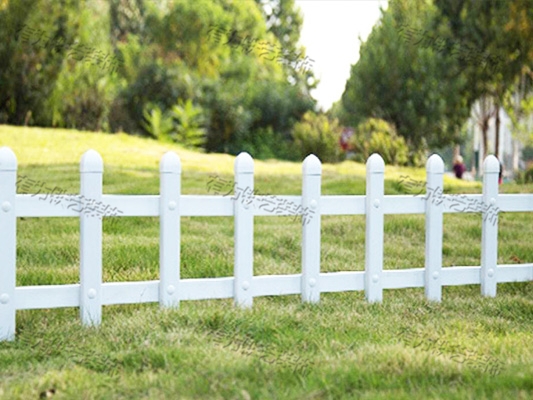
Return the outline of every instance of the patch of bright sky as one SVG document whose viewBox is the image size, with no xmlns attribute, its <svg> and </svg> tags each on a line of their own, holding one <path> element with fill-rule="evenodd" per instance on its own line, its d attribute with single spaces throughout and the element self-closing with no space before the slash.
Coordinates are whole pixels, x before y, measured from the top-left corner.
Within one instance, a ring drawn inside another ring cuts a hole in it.
<svg viewBox="0 0 533 400">
<path fill-rule="evenodd" d="M 302 11 L 304 20 L 299 43 L 306 47 L 306 55 L 313 59 L 312 68 L 320 82 L 318 86 L 312 93 L 313 97 L 318 100 L 318 106 L 327 111 L 341 96 L 350 73 L 351 65 L 356 63 L 359 58 L 359 36 L 365 42 L 372 29 L 381 16 L 380 8 L 386 9 L 388 5 L 387 0 L 295 0 L 296 4 Z"/>
</svg>

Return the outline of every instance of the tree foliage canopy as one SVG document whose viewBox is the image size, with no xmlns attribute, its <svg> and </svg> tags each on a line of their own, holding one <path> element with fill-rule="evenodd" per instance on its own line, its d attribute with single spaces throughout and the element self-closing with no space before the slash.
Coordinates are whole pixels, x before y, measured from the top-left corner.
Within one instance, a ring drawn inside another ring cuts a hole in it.
<svg viewBox="0 0 533 400">
<path fill-rule="evenodd" d="M 114 132 L 124 130 L 128 133 L 165 136 L 192 146 L 200 144 L 209 151 L 227 151 L 236 153 L 247 147 L 263 148 L 257 133 L 268 131 L 281 144 L 290 142 L 292 126 L 305 112 L 314 108 L 315 102 L 309 94 L 312 73 L 297 71 L 282 59 L 290 53 L 303 52 L 297 45 L 302 19 L 293 1 L 274 4 L 268 10 L 266 4 L 250 1 L 210 0 L 113 0 L 106 2 L 90 2 L 79 0 L 18 0 L 1 2 L 0 13 L 0 123 L 52 126 Z M 171 125 L 174 133 L 165 135 Z"/>
<path fill-rule="evenodd" d="M 359 61 L 353 67 L 342 98 L 342 107 L 337 106 L 335 112 L 345 124 L 356 125 L 368 117 L 381 118 L 393 123 L 399 135 L 403 136 L 412 148 L 441 147 L 461 141 L 460 128 L 469 116 L 472 105 L 481 98 L 491 96 L 495 107 L 499 107 L 522 73 L 533 65 L 532 15 L 533 0 L 492 1 L 448 0 L 397 0 L 391 2 L 365 43 L 361 44 Z"/>
</svg>

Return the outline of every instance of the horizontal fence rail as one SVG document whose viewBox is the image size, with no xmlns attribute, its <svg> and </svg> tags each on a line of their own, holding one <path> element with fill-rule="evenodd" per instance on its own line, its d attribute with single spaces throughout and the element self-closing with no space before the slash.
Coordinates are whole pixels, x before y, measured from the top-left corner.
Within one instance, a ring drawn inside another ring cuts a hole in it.
<svg viewBox="0 0 533 400">
<path fill-rule="evenodd" d="M 181 195 L 181 165 L 179 157 L 173 152 L 166 153 L 160 161 L 160 195 L 110 195 L 102 193 L 103 160 L 95 150 L 89 150 L 83 155 L 80 165 L 81 182 L 80 195 L 41 194 L 47 201 L 30 194 L 17 194 L 17 160 L 11 149 L 3 146 L 0 150 L 0 282 L 0 340 L 14 340 L 16 310 L 68 307 L 79 307 L 82 323 L 88 326 L 101 324 L 103 305 L 157 302 L 163 307 L 178 307 L 181 300 L 191 300 L 232 298 L 238 307 L 252 307 L 254 297 L 299 294 L 304 302 L 319 303 L 321 293 L 364 290 L 368 302 L 382 302 L 384 289 L 423 288 L 429 301 L 442 301 L 442 286 L 480 284 L 482 296 L 495 297 L 498 283 L 532 281 L 533 277 L 533 264 L 497 265 L 498 212 L 533 212 L 533 194 L 498 194 L 499 161 L 492 155 L 484 161 L 483 194 L 447 195 L 442 193 L 444 165 L 439 155 L 432 155 L 426 164 L 427 178 L 424 195 L 384 195 L 384 161 L 379 155 L 373 154 L 367 161 L 366 195 L 321 196 L 322 165 L 316 156 L 310 155 L 302 163 L 302 196 L 275 196 L 278 206 L 274 213 L 272 196 L 254 195 L 254 161 L 247 153 L 242 153 L 235 159 L 235 190 L 233 197 L 214 195 Z M 16 287 L 16 217 L 80 217 L 80 284 Z M 160 276 L 158 281 L 122 282 L 102 282 L 102 220 L 109 210 L 120 210 L 118 217 L 143 216 L 160 218 Z M 180 218 L 187 216 L 234 216 L 234 276 L 220 278 L 180 279 Z M 302 274 L 253 276 L 253 229 L 255 216 L 284 216 L 300 216 L 302 224 Z M 366 215 L 365 271 L 320 272 L 321 215 Z M 425 214 L 425 268 L 383 270 L 384 214 Z M 481 257 L 480 266 L 442 267 L 443 213 L 474 212 L 482 216 Z"/>
</svg>

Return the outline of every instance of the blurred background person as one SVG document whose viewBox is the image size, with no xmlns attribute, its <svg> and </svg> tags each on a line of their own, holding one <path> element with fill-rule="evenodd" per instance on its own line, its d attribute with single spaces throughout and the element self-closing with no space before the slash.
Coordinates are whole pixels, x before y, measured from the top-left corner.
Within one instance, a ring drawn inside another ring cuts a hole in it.
<svg viewBox="0 0 533 400">
<path fill-rule="evenodd" d="M 463 159 L 461 155 L 457 155 L 454 161 L 453 168 L 455 175 L 458 179 L 462 179 L 464 173 L 466 169 L 464 162 L 463 164 Z"/>
</svg>

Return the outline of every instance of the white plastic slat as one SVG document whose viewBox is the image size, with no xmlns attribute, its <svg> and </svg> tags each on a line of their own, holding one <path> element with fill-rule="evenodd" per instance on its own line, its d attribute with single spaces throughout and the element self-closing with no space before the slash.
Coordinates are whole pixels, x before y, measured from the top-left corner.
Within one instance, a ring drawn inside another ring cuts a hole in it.
<svg viewBox="0 0 533 400">
<path fill-rule="evenodd" d="M 107 205 L 108 205 L 113 209 L 115 208 L 119 210 L 117 216 L 121 217 L 130 216 L 137 216 L 154 217 L 159 216 L 159 195 L 122 195 L 104 194 L 102 197 L 102 202 Z"/>
<path fill-rule="evenodd" d="M 15 305 L 17 310 L 53 308 L 76 307 L 80 307 L 80 284 L 72 284 L 70 285 L 47 285 L 23 287 L 17 287 L 15 291 Z"/>
<path fill-rule="evenodd" d="M 492 297 L 496 296 L 496 291 L 498 275 L 497 261 L 498 247 L 498 215 L 497 211 L 498 203 L 498 178 L 500 166 L 499 162 L 496 157 L 491 155 L 486 158 L 484 162 L 483 191 L 483 199 L 484 207 L 482 227 L 481 264 L 481 291 L 482 295 Z"/>
<path fill-rule="evenodd" d="M 443 187 L 443 182 L 444 164 L 440 156 L 434 154 L 428 159 L 426 167 L 427 172 L 426 195 L 425 205 L 426 209 L 425 252 L 425 273 L 424 277 L 425 285 L 425 295 L 428 300 L 440 302 L 442 295 L 441 280 L 443 229 L 443 202 L 435 196 L 438 193 L 442 193 Z"/>
<path fill-rule="evenodd" d="M 114 282 L 102 284 L 102 302 L 104 305 L 127 304 L 134 304 L 154 302 L 159 302 L 159 281 L 139 281 L 137 282 Z"/>
<path fill-rule="evenodd" d="M 293 274 L 291 275 L 279 275 L 257 276 L 253 276 L 253 297 L 264 296 L 274 296 L 296 294 L 301 294 L 301 274 Z"/>
<path fill-rule="evenodd" d="M 72 307 L 78 307 L 80 303 L 80 284 L 50 285 L 19 287 L 15 289 L 14 305 L 16 310 Z M 159 281 L 141 281 L 137 282 L 115 282 L 102 284 L 102 305 L 150 303 L 158 302 Z M 180 281 L 180 300 L 195 300 L 232 298 L 234 277 L 214 278 L 188 279 Z M 301 294 L 301 273 L 290 275 L 253 276 L 254 296 L 268 296 Z M 347 271 L 324 273 L 320 274 L 322 292 L 364 291 L 364 271 Z M 383 289 L 424 287 L 424 267 L 415 269 L 383 270 Z M 442 281 L 444 286 L 456 286 L 480 283 L 480 267 L 472 266 L 448 267 L 442 269 Z M 518 265 L 500 265 L 499 283 L 514 282 L 527 282 L 533 280 L 533 264 L 520 264 Z"/>
<path fill-rule="evenodd" d="M 103 284 L 104 304 L 130 304 L 152 302 L 157 302 L 159 299 L 158 295 L 159 291 L 159 281 L 143 281 L 139 282 L 123 282 L 107 283 Z M 180 281 L 180 289 L 177 294 L 180 301 L 231 298 L 233 297 L 233 289 L 234 277 L 224 277 L 222 278 L 210 278 L 188 279 Z"/>
<path fill-rule="evenodd" d="M 253 210 L 254 216 L 290 216 L 294 217 L 302 214 L 300 207 L 302 203 L 302 196 L 288 195 L 278 195 L 274 196 L 254 196 L 254 206 Z M 271 198 L 274 197 L 275 201 Z"/>
<path fill-rule="evenodd" d="M 79 217 L 80 214 L 78 206 L 79 202 L 79 195 L 49 195 L 45 197 L 44 195 L 18 194 L 16 198 L 17 204 L 17 217 Z"/>
<path fill-rule="evenodd" d="M 173 152 L 167 152 L 162 158 L 160 165 L 160 273 L 159 302 L 162 307 L 175 307 L 179 306 L 180 262 L 180 219 L 181 171 L 181 163 L 179 157 Z"/>
<path fill-rule="evenodd" d="M 341 272 L 320 273 L 321 288 L 321 292 L 334 292 L 355 291 L 364 290 L 365 286 L 365 271 L 345 271 Z"/>
<path fill-rule="evenodd" d="M 533 281 L 533 264 L 519 264 L 517 265 L 498 265 L 498 283 L 519 282 L 524 282 Z"/>
<path fill-rule="evenodd" d="M 16 157 L 12 150 L 3 146 L 0 150 L 0 227 L 1 231 L 0 240 L 0 341 L 7 340 L 14 340 L 15 336 L 16 315 L 14 297 L 15 299 L 16 273 L 16 193 L 17 161 Z"/>
<path fill-rule="evenodd" d="M 381 302 L 383 297 L 382 277 L 383 263 L 384 218 L 383 211 L 384 183 L 384 162 L 380 155 L 374 153 L 368 159 L 366 165 L 366 197 L 365 201 L 366 217 L 365 256 L 365 293 L 366 299 L 370 302 Z"/>
<path fill-rule="evenodd" d="M 17 210 L 17 217 L 80 217 L 79 204 L 80 195 L 44 195 L 18 194 L 17 201 L 19 206 Z M 109 206 L 109 209 L 118 209 L 114 216 L 159 216 L 159 196 L 153 195 L 112 195 L 108 194 L 101 197 L 101 202 L 104 206 Z"/>
<path fill-rule="evenodd" d="M 38 195 L 24 194 L 16 194 L 17 207 L 16 212 L 16 217 L 79 217 L 79 213 L 72 206 L 79 195 L 49 195 L 42 199 Z M 181 195 L 181 216 L 234 216 L 233 200 L 228 196 L 198 195 Z M 102 203 L 120 211 L 116 216 L 139 216 L 154 217 L 159 216 L 159 195 L 121 195 L 103 194 Z M 321 215 L 363 215 L 365 211 L 365 196 L 340 195 L 321 196 Z M 384 199 L 384 214 L 424 214 L 425 210 L 424 196 L 402 195 L 386 195 Z M 498 199 L 500 211 L 511 212 L 528 212 L 533 211 L 533 195 L 525 194 L 499 194 Z M 269 207 L 260 207 L 268 196 L 255 196 L 254 216 L 294 216 L 290 210 L 270 211 Z M 465 209 L 455 203 L 459 195 L 443 195 L 444 213 L 466 213 L 479 212 L 472 209 Z M 296 207 L 301 204 L 301 196 L 275 196 L 279 201 L 292 203 Z M 460 195 L 463 200 L 473 203 L 482 202 L 482 194 Z"/>
<path fill-rule="evenodd" d="M 442 268 L 441 273 L 443 286 L 455 286 L 475 284 L 481 284 L 481 278 L 480 274 L 481 270 L 481 266 L 459 266 L 457 267 L 450 267 Z M 533 280 L 533 264 L 519 264 L 517 265 L 498 265 L 498 269 L 501 271 L 498 275 L 497 283 L 514 282 L 527 282 Z"/>
<path fill-rule="evenodd" d="M 180 214 L 182 217 L 195 216 L 234 216 L 233 203 L 230 196 L 198 195 L 180 195 Z M 159 216 L 160 208 L 159 200 L 159 195 L 103 195 L 103 201 L 113 207 L 117 207 L 121 212 L 120 216 Z"/>
<path fill-rule="evenodd" d="M 498 206 L 500 210 L 504 212 L 529 212 L 533 211 L 533 194 L 498 194 Z"/>
<path fill-rule="evenodd" d="M 79 195 L 48 195 L 16 194 L 16 217 L 79 217 L 79 212 L 75 211 L 74 204 Z M 196 216 L 200 217 L 215 216 L 233 216 L 234 211 L 233 202 L 230 196 L 196 195 L 181 195 L 181 216 Z M 159 216 L 159 195 L 123 195 L 103 194 L 102 203 L 120 211 L 116 216 L 137 216 L 154 217 Z M 363 215 L 365 211 L 365 196 L 343 195 L 332 195 L 330 196 L 321 196 L 321 215 Z M 425 210 L 424 196 L 402 195 L 386 195 L 384 199 L 384 214 L 424 214 Z M 528 212 L 533 211 L 533 195 L 525 194 L 499 194 L 498 199 L 500 212 Z M 444 213 L 467 213 L 480 212 L 457 205 L 456 200 L 460 196 L 462 200 L 466 199 L 470 203 L 482 203 L 482 194 L 443 195 Z M 276 211 L 270 211 L 271 208 L 260 206 L 266 203 L 267 196 L 255 196 L 254 216 L 294 216 L 289 209 L 280 209 Z M 280 203 L 285 202 L 292 203 L 295 208 L 301 204 L 301 196 L 276 196 Z"/>
<path fill-rule="evenodd" d="M 480 273 L 481 267 L 477 266 L 459 266 L 457 267 L 450 267 L 442 268 L 441 273 L 442 279 L 441 281 L 443 286 L 455 286 L 473 284 L 480 284 Z"/>
<path fill-rule="evenodd" d="M 383 198 L 384 204 L 383 209 L 384 214 L 423 214 L 425 211 L 425 205 L 424 196 L 402 195 L 388 195 Z"/>
<path fill-rule="evenodd" d="M 96 204 L 101 201 L 102 191 L 103 162 L 101 157 L 95 150 L 88 150 L 83 156 L 80 164 L 81 180 L 81 203 L 78 209 L 82 209 L 80 216 L 80 309 L 82 324 L 95 327 L 101 323 L 102 313 L 102 296 L 101 292 L 102 274 L 102 218 L 90 214 L 89 204 L 94 203 Z"/>
<path fill-rule="evenodd" d="M 436 201 L 442 202 L 443 208 L 443 213 L 480 213 L 481 209 L 479 206 L 483 200 L 481 194 L 443 194 L 440 192 L 434 195 Z"/>
<path fill-rule="evenodd" d="M 51 195 L 47 197 L 46 201 L 40 200 L 38 196 L 27 194 L 18 194 L 16 198 L 17 202 L 17 217 L 79 217 L 80 214 L 73 205 L 77 204 L 78 195 Z M 159 195 L 120 195 L 104 194 L 102 198 L 102 203 L 118 210 L 115 216 L 122 217 L 138 216 L 145 217 L 159 217 Z M 233 202 L 229 196 L 196 195 L 181 195 L 181 216 L 233 216 Z M 278 215 L 258 210 L 257 215 Z M 298 205 L 300 200 L 296 198 Z"/>
<path fill-rule="evenodd" d="M 193 279 L 189 279 L 181 281 L 180 294 L 180 300 L 192 300 L 215 299 L 231 298 L 234 297 L 234 277 L 224 277 L 222 278 L 213 278 Z"/>
<path fill-rule="evenodd" d="M 181 216 L 234 216 L 234 205 L 231 196 L 214 196 L 186 195 L 182 195 L 181 200 Z"/>
<path fill-rule="evenodd" d="M 321 215 L 363 215 L 365 212 L 365 196 L 341 195 L 332 195 L 330 196 L 321 196 L 320 202 L 321 204 Z"/>
<path fill-rule="evenodd" d="M 243 308 L 251 307 L 253 303 L 252 279 L 253 275 L 253 237 L 254 233 L 253 212 L 254 199 L 253 198 L 254 180 L 253 173 L 254 165 L 252 157 L 247 153 L 242 152 L 238 155 L 235 161 L 235 181 L 234 208 L 235 218 L 234 241 L 235 248 L 234 271 L 234 296 L 235 304 Z"/>
<path fill-rule="evenodd" d="M 302 219 L 302 274 L 301 285 L 302 301 L 314 303 L 319 302 L 320 298 L 320 259 L 321 229 L 320 206 L 321 184 L 321 176 L 322 170 L 320 161 L 315 155 L 309 155 L 305 160 L 303 164 L 302 171 L 303 176 L 302 205 L 304 212 Z"/>
<path fill-rule="evenodd" d="M 415 288 L 413 287 L 424 287 L 425 284 L 424 279 L 424 275 L 425 269 L 419 268 L 421 269 L 412 269 L 390 270 L 383 270 L 383 288 L 386 289 Z"/>
</svg>

